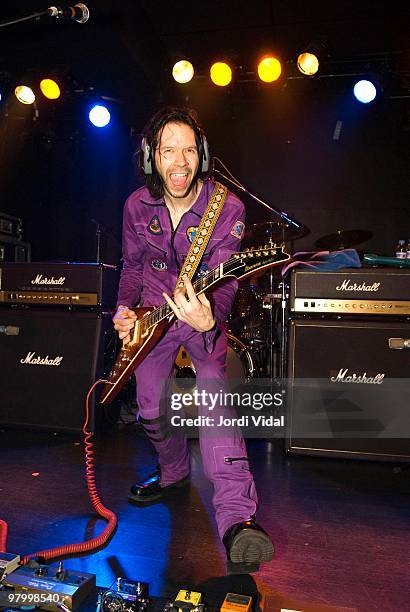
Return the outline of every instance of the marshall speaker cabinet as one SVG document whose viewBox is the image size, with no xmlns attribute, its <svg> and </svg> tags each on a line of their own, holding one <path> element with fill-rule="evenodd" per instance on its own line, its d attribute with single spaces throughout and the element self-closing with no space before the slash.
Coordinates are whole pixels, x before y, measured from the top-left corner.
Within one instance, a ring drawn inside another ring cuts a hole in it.
<svg viewBox="0 0 410 612">
<path fill-rule="evenodd" d="M 325 273 L 294 271 L 291 288 L 288 364 L 288 424 L 287 447 L 288 453 L 370 459 L 410 461 L 410 271 L 368 268 Z"/>
<path fill-rule="evenodd" d="M 0 309 L 0 327 L 10 333 L 0 333 L 0 349 L 2 365 L 0 369 L 0 424 L 43 428 L 56 430 L 81 431 L 84 422 L 85 412 L 85 396 L 92 383 L 103 373 L 104 333 L 111 325 L 110 317 L 98 312 L 61 311 L 28 308 L 24 309 Z M 94 429 L 95 413 L 92 405 L 90 425 Z M 17 327 L 18 335 L 11 333 Z"/>
<path fill-rule="evenodd" d="M 72 431 L 81 431 L 85 416 L 85 396 L 94 381 L 104 374 L 105 345 L 112 332 L 111 314 L 103 311 L 102 306 L 111 307 L 115 290 L 115 268 L 98 264 L 61 264 L 32 263 L 28 264 L 5 264 L 0 267 L 0 353 L 1 357 L 0 380 L 0 424 L 5 425 Z M 95 412 L 96 408 L 91 403 L 90 426 L 93 430 L 98 416 Z"/>
</svg>

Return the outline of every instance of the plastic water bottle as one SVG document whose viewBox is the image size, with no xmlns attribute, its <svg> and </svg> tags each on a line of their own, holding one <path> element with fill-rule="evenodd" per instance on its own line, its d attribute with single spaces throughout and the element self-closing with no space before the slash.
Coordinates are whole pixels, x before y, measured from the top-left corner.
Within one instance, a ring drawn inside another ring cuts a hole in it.
<svg viewBox="0 0 410 612">
<path fill-rule="evenodd" d="M 396 249 L 396 258 L 401 259 L 406 259 L 406 247 L 405 240 L 399 240 Z"/>
</svg>

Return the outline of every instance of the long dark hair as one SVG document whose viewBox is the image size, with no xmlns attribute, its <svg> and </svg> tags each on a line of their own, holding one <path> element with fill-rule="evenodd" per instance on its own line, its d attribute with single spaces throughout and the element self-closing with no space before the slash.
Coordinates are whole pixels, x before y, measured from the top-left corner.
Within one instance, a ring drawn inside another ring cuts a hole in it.
<svg viewBox="0 0 410 612">
<path fill-rule="evenodd" d="M 202 163 L 204 155 L 204 148 L 203 144 L 205 136 L 196 113 L 193 109 L 174 107 L 164 107 L 153 116 L 145 127 L 143 133 L 146 142 L 150 149 L 150 159 L 152 166 L 152 174 L 145 174 L 144 169 L 144 153 L 141 148 L 137 153 L 138 166 L 141 172 L 145 177 L 146 185 L 152 197 L 158 199 L 164 195 L 164 189 L 162 179 L 157 170 L 155 164 L 155 152 L 159 144 L 164 127 L 169 123 L 178 123 L 187 125 L 194 131 L 199 157 L 199 163 L 198 170 L 192 184 L 194 185 L 199 178 L 205 178 L 208 173 L 202 172 Z"/>
</svg>

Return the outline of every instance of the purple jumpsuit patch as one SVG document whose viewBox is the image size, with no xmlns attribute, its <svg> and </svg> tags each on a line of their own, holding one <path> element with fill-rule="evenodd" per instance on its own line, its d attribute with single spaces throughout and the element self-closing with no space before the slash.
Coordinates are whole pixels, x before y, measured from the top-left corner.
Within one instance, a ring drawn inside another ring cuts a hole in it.
<svg viewBox="0 0 410 612">
<path fill-rule="evenodd" d="M 154 215 L 149 223 L 147 228 L 150 233 L 154 235 L 160 235 L 163 233 L 158 216 L 159 215 Z"/>
</svg>

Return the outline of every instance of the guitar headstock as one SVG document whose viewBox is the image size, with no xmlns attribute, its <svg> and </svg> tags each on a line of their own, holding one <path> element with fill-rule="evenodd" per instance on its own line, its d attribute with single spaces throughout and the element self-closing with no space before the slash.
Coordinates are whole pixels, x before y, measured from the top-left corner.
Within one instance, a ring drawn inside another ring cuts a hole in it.
<svg viewBox="0 0 410 612">
<path fill-rule="evenodd" d="M 285 262 L 290 259 L 290 255 L 284 251 L 284 246 L 279 246 L 275 245 L 267 245 L 249 248 L 237 253 L 233 254 L 228 261 L 223 264 L 223 271 L 225 276 L 235 276 L 238 280 L 252 275 L 260 271 Z"/>
</svg>

